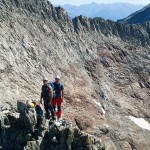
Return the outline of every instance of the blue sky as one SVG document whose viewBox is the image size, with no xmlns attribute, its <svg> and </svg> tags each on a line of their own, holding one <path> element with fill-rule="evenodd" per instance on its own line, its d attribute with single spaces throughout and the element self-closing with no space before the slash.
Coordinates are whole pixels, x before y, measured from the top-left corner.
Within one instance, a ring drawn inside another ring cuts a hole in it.
<svg viewBox="0 0 150 150">
<path fill-rule="evenodd" d="M 110 3 L 119 2 L 123 2 L 137 4 L 142 4 L 146 5 L 150 3 L 150 0 L 51 0 L 49 1 L 53 4 L 62 4 L 60 5 L 69 4 L 78 5 L 85 4 L 93 2 L 100 3 Z"/>
</svg>

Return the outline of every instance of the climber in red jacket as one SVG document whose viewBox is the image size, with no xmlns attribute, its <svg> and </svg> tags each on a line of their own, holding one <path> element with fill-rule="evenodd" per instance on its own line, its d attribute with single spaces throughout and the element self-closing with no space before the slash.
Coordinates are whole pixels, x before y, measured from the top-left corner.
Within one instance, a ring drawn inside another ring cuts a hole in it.
<svg viewBox="0 0 150 150">
<path fill-rule="evenodd" d="M 62 112 L 61 108 L 64 96 L 64 87 L 62 83 L 60 81 L 60 77 L 58 76 L 55 77 L 55 82 L 53 83 L 54 87 L 53 89 L 54 93 L 52 103 L 55 114 L 56 116 L 57 114 L 58 119 L 60 119 L 62 114 Z M 58 110 L 56 113 L 56 107 L 57 105 L 57 110 Z"/>
</svg>

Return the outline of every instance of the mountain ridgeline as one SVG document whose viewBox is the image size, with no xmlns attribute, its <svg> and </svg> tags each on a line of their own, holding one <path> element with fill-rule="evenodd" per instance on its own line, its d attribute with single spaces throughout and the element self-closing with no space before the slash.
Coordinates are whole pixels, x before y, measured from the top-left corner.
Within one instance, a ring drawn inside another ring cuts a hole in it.
<svg viewBox="0 0 150 150">
<path fill-rule="evenodd" d="M 148 22 L 150 21 L 150 4 L 140 10 L 134 13 L 123 19 L 117 21 L 119 22 L 129 24 L 136 24 Z"/>
<path fill-rule="evenodd" d="M 141 5 L 138 5 L 126 3 L 121 3 L 104 4 L 99 4 L 94 2 L 92 3 L 86 4 L 78 6 L 72 5 L 67 4 L 62 6 L 68 13 L 71 18 L 73 18 L 77 16 L 83 15 L 84 16 L 88 16 L 86 17 L 91 18 L 100 17 L 105 19 L 105 20 L 109 19 L 110 20 L 117 21 L 119 19 L 125 18 L 125 17 L 130 15 L 132 13 L 136 11 L 141 9 L 141 8 L 145 6 Z"/>
<path fill-rule="evenodd" d="M 6 113 L 6 106 L 16 104 L 16 100 L 28 100 L 32 97 L 36 99 L 40 97 L 42 82 L 42 77 L 46 76 L 49 80 L 53 80 L 56 74 L 61 76 L 61 81 L 64 85 L 64 91 L 63 114 L 65 118 L 71 120 L 79 129 L 72 132 L 68 129 L 62 130 L 63 135 L 60 139 L 59 147 L 63 143 L 67 141 L 69 135 L 74 134 L 73 141 L 69 141 L 69 149 L 76 150 L 76 145 L 80 148 L 84 149 L 84 143 L 91 150 L 89 143 L 92 143 L 93 148 L 96 142 L 93 138 L 89 138 L 89 135 L 84 134 L 80 134 L 79 130 L 94 136 L 101 140 L 95 146 L 103 145 L 106 150 L 149 150 L 150 144 L 150 132 L 145 126 L 141 127 L 133 122 L 133 118 L 142 118 L 149 123 L 150 113 L 149 109 L 150 103 L 149 99 L 150 93 L 150 46 L 150 23 L 138 24 L 129 25 L 111 21 L 107 21 L 101 18 L 89 18 L 82 16 L 78 16 L 71 20 L 67 13 L 62 7 L 54 7 L 48 0 L 0 0 L 0 92 L 0 108 Z M 7 137 L 10 137 L 10 132 L 7 120 L 14 118 L 9 116 L 5 121 L 7 133 Z M 3 141 L 0 140 L 0 146 L 3 142 L 6 147 L 11 145 L 11 140 Z M 58 149 L 58 145 L 54 146 L 54 150 Z M 63 146 L 67 147 L 66 142 Z M 7 139 L 5 135 L 3 139 Z M 47 150 L 51 148 L 47 146 Z"/>
<path fill-rule="evenodd" d="M 69 29 L 73 32 L 78 32 L 82 31 L 84 32 L 89 31 L 101 33 L 106 36 L 114 36 L 119 37 L 126 42 L 133 43 L 138 45 L 139 44 L 143 46 L 148 46 L 149 44 L 149 38 L 150 30 L 149 32 L 150 24 L 146 23 L 142 25 L 124 25 L 109 20 L 107 21 L 101 18 L 96 17 L 98 18 L 91 19 L 84 16 L 75 17 L 73 20 L 70 19 L 67 12 L 62 8 L 60 7 L 53 7 L 53 6 L 50 2 L 46 2 L 49 4 L 44 3 L 43 1 L 41 2 L 37 2 L 38 0 L 34 3 L 34 1 L 28 2 L 24 2 L 15 0 L 11 2 L 8 3 L 12 3 L 12 7 L 14 5 L 22 10 L 21 8 L 26 9 L 32 13 L 33 14 L 37 14 L 37 12 L 40 16 L 42 20 L 43 18 L 48 19 L 52 19 L 58 23 L 62 30 L 62 31 L 67 32 Z M 6 7 L 7 5 L 7 0 L 2 1 L 5 3 L 6 1 Z M 3 4 L 1 8 L 2 10 L 3 6 Z M 145 7 L 148 8 L 150 7 Z"/>
</svg>

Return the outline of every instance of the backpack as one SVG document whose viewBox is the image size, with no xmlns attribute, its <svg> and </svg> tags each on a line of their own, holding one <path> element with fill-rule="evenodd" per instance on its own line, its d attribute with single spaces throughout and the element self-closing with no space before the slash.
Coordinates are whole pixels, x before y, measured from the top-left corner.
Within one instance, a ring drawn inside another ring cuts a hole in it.
<svg viewBox="0 0 150 150">
<path fill-rule="evenodd" d="M 52 89 L 53 91 L 55 87 L 53 82 L 49 82 L 48 84 Z"/>
<path fill-rule="evenodd" d="M 37 118 L 42 118 L 43 114 L 43 110 L 41 106 L 40 105 L 36 105 L 35 107 Z"/>
</svg>

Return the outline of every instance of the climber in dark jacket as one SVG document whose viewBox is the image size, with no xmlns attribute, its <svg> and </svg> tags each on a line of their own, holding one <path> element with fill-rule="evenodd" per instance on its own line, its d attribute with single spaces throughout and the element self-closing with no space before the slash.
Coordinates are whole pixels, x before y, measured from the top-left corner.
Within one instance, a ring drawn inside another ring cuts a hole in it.
<svg viewBox="0 0 150 150">
<path fill-rule="evenodd" d="M 42 98 L 44 102 L 44 106 L 46 113 L 46 118 L 49 119 L 50 119 L 50 113 L 51 111 L 52 120 L 56 120 L 55 119 L 53 108 L 51 102 L 52 104 L 53 92 L 53 91 L 50 85 L 48 85 L 48 80 L 45 76 L 43 79 L 43 85 L 41 91 L 42 89 L 41 96 L 41 104 L 42 102 Z"/>
</svg>

